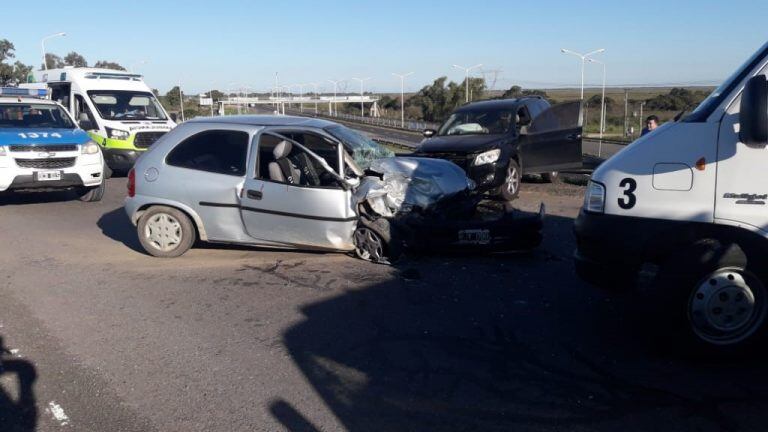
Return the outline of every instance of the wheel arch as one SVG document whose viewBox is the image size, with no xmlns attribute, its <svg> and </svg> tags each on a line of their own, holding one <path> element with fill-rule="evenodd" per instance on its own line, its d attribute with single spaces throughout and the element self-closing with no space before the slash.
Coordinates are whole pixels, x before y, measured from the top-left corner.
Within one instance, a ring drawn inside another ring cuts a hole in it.
<svg viewBox="0 0 768 432">
<path fill-rule="evenodd" d="M 193 223 L 196 233 L 197 238 L 203 241 L 207 241 L 207 236 L 201 218 L 190 208 L 176 203 L 158 202 L 153 202 L 149 203 L 146 203 L 140 206 L 134 213 L 132 222 L 135 226 L 143 214 L 150 208 L 156 206 L 161 206 L 173 208 L 185 214 Z"/>
</svg>

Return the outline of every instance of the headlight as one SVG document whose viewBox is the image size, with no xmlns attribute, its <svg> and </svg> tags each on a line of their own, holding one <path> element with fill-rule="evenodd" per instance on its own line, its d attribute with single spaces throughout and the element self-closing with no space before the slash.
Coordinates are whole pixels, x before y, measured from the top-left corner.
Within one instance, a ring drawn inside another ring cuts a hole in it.
<svg viewBox="0 0 768 432">
<path fill-rule="evenodd" d="M 90 141 L 83 145 L 82 144 L 81 153 L 84 154 L 95 154 L 99 153 L 100 149 L 99 145 L 92 141 Z"/>
<path fill-rule="evenodd" d="M 605 187 L 601 184 L 590 180 L 586 191 L 584 203 L 584 209 L 589 212 L 600 213 L 604 213 L 605 195 Z"/>
<path fill-rule="evenodd" d="M 476 156 L 473 162 L 473 166 L 478 166 L 488 164 L 495 162 L 499 159 L 501 151 L 500 149 L 493 149 L 495 150 L 490 150 L 482 153 Z"/>
<path fill-rule="evenodd" d="M 106 130 L 109 138 L 116 139 L 124 140 L 128 138 L 130 134 L 129 132 L 117 129 L 114 129 L 107 127 Z"/>
</svg>

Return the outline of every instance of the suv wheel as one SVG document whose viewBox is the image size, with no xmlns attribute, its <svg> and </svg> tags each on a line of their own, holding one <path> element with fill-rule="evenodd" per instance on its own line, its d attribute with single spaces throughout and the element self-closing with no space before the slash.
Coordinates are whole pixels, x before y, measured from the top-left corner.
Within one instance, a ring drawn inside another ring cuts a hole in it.
<svg viewBox="0 0 768 432">
<path fill-rule="evenodd" d="M 504 183 L 499 188 L 499 194 L 505 201 L 512 201 L 518 197 L 522 178 L 520 166 L 515 160 L 511 159 L 508 166 Z"/>
<path fill-rule="evenodd" d="M 190 249 L 196 238 L 196 231 L 189 217 L 178 209 L 164 206 L 154 206 L 147 210 L 141 217 L 137 225 L 137 231 L 140 242 L 145 250 L 153 256 L 167 258 L 180 256 Z"/>
<path fill-rule="evenodd" d="M 99 186 L 84 188 L 78 190 L 79 199 L 84 202 L 96 202 L 101 201 L 105 192 L 106 186 L 106 180 L 102 180 L 102 182 Z"/>
</svg>

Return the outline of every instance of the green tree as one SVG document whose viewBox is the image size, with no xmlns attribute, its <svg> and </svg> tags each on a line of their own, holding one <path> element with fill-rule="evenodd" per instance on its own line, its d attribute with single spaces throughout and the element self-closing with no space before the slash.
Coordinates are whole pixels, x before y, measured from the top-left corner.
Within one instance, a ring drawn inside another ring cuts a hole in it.
<svg viewBox="0 0 768 432">
<path fill-rule="evenodd" d="M 101 60 L 102 61 L 97 61 L 94 65 L 95 68 L 111 69 L 113 70 L 126 71 L 126 68 L 115 62 L 113 62 Z"/>
<path fill-rule="evenodd" d="M 45 65 L 41 65 L 41 69 L 45 68 L 50 69 L 61 68 L 65 66 L 63 59 L 57 55 L 50 53 L 45 53 Z"/>
<path fill-rule="evenodd" d="M 174 86 L 172 89 L 167 92 L 163 98 L 165 103 L 165 106 L 169 109 L 180 109 L 180 95 L 178 86 Z"/>
<path fill-rule="evenodd" d="M 14 53 L 16 47 L 8 40 L 2 39 L 0 42 L 0 85 L 8 85 L 26 82 L 27 77 L 32 70 L 32 66 L 28 66 L 18 61 L 12 64 L 9 62 L 16 57 Z"/>
<path fill-rule="evenodd" d="M 73 51 L 66 55 L 63 60 L 65 65 L 77 67 L 87 67 L 88 65 L 86 60 L 83 56 L 78 53 Z"/>
</svg>

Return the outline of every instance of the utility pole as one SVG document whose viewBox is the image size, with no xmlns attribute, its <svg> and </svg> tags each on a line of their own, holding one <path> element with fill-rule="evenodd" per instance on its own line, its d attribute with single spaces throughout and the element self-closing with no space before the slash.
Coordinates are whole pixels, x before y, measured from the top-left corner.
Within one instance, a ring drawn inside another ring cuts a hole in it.
<svg viewBox="0 0 768 432">
<path fill-rule="evenodd" d="M 185 120 L 184 115 L 184 111 L 183 102 L 184 104 L 183 98 L 183 94 L 180 81 L 178 82 L 180 101 L 180 111 L 182 122 L 186 121 Z"/>
<path fill-rule="evenodd" d="M 415 72 L 408 72 L 410 73 L 401 74 L 393 73 L 391 74 L 399 78 L 400 78 L 401 84 L 401 127 L 405 128 L 404 121 L 404 102 L 405 104 L 404 97 L 404 81 L 406 77 L 413 74 Z"/>
<path fill-rule="evenodd" d="M 644 101 L 640 102 L 640 116 L 639 120 L 640 124 L 639 130 L 641 130 L 642 132 L 643 126 L 643 109 L 646 102 L 647 101 Z"/>
<path fill-rule="evenodd" d="M 368 78 L 352 78 L 352 79 L 360 82 L 360 95 L 361 99 L 360 103 L 361 111 L 361 117 L 364 117 L 364 108 L 363 97 L 364 93 L 363 88 L 363 83 L 366 81 L 371 79 L 371 77 L 366 77 Z"/>
<path fill-rule="evenodd" d="M 628 89 L 624 88 L 624 99 L 625 105 L 624 103 L 625 108 L 624 119 L 624 133 L 625 137 L 628 136 L 629 129 L 628 124 Z"/>
</svg>

